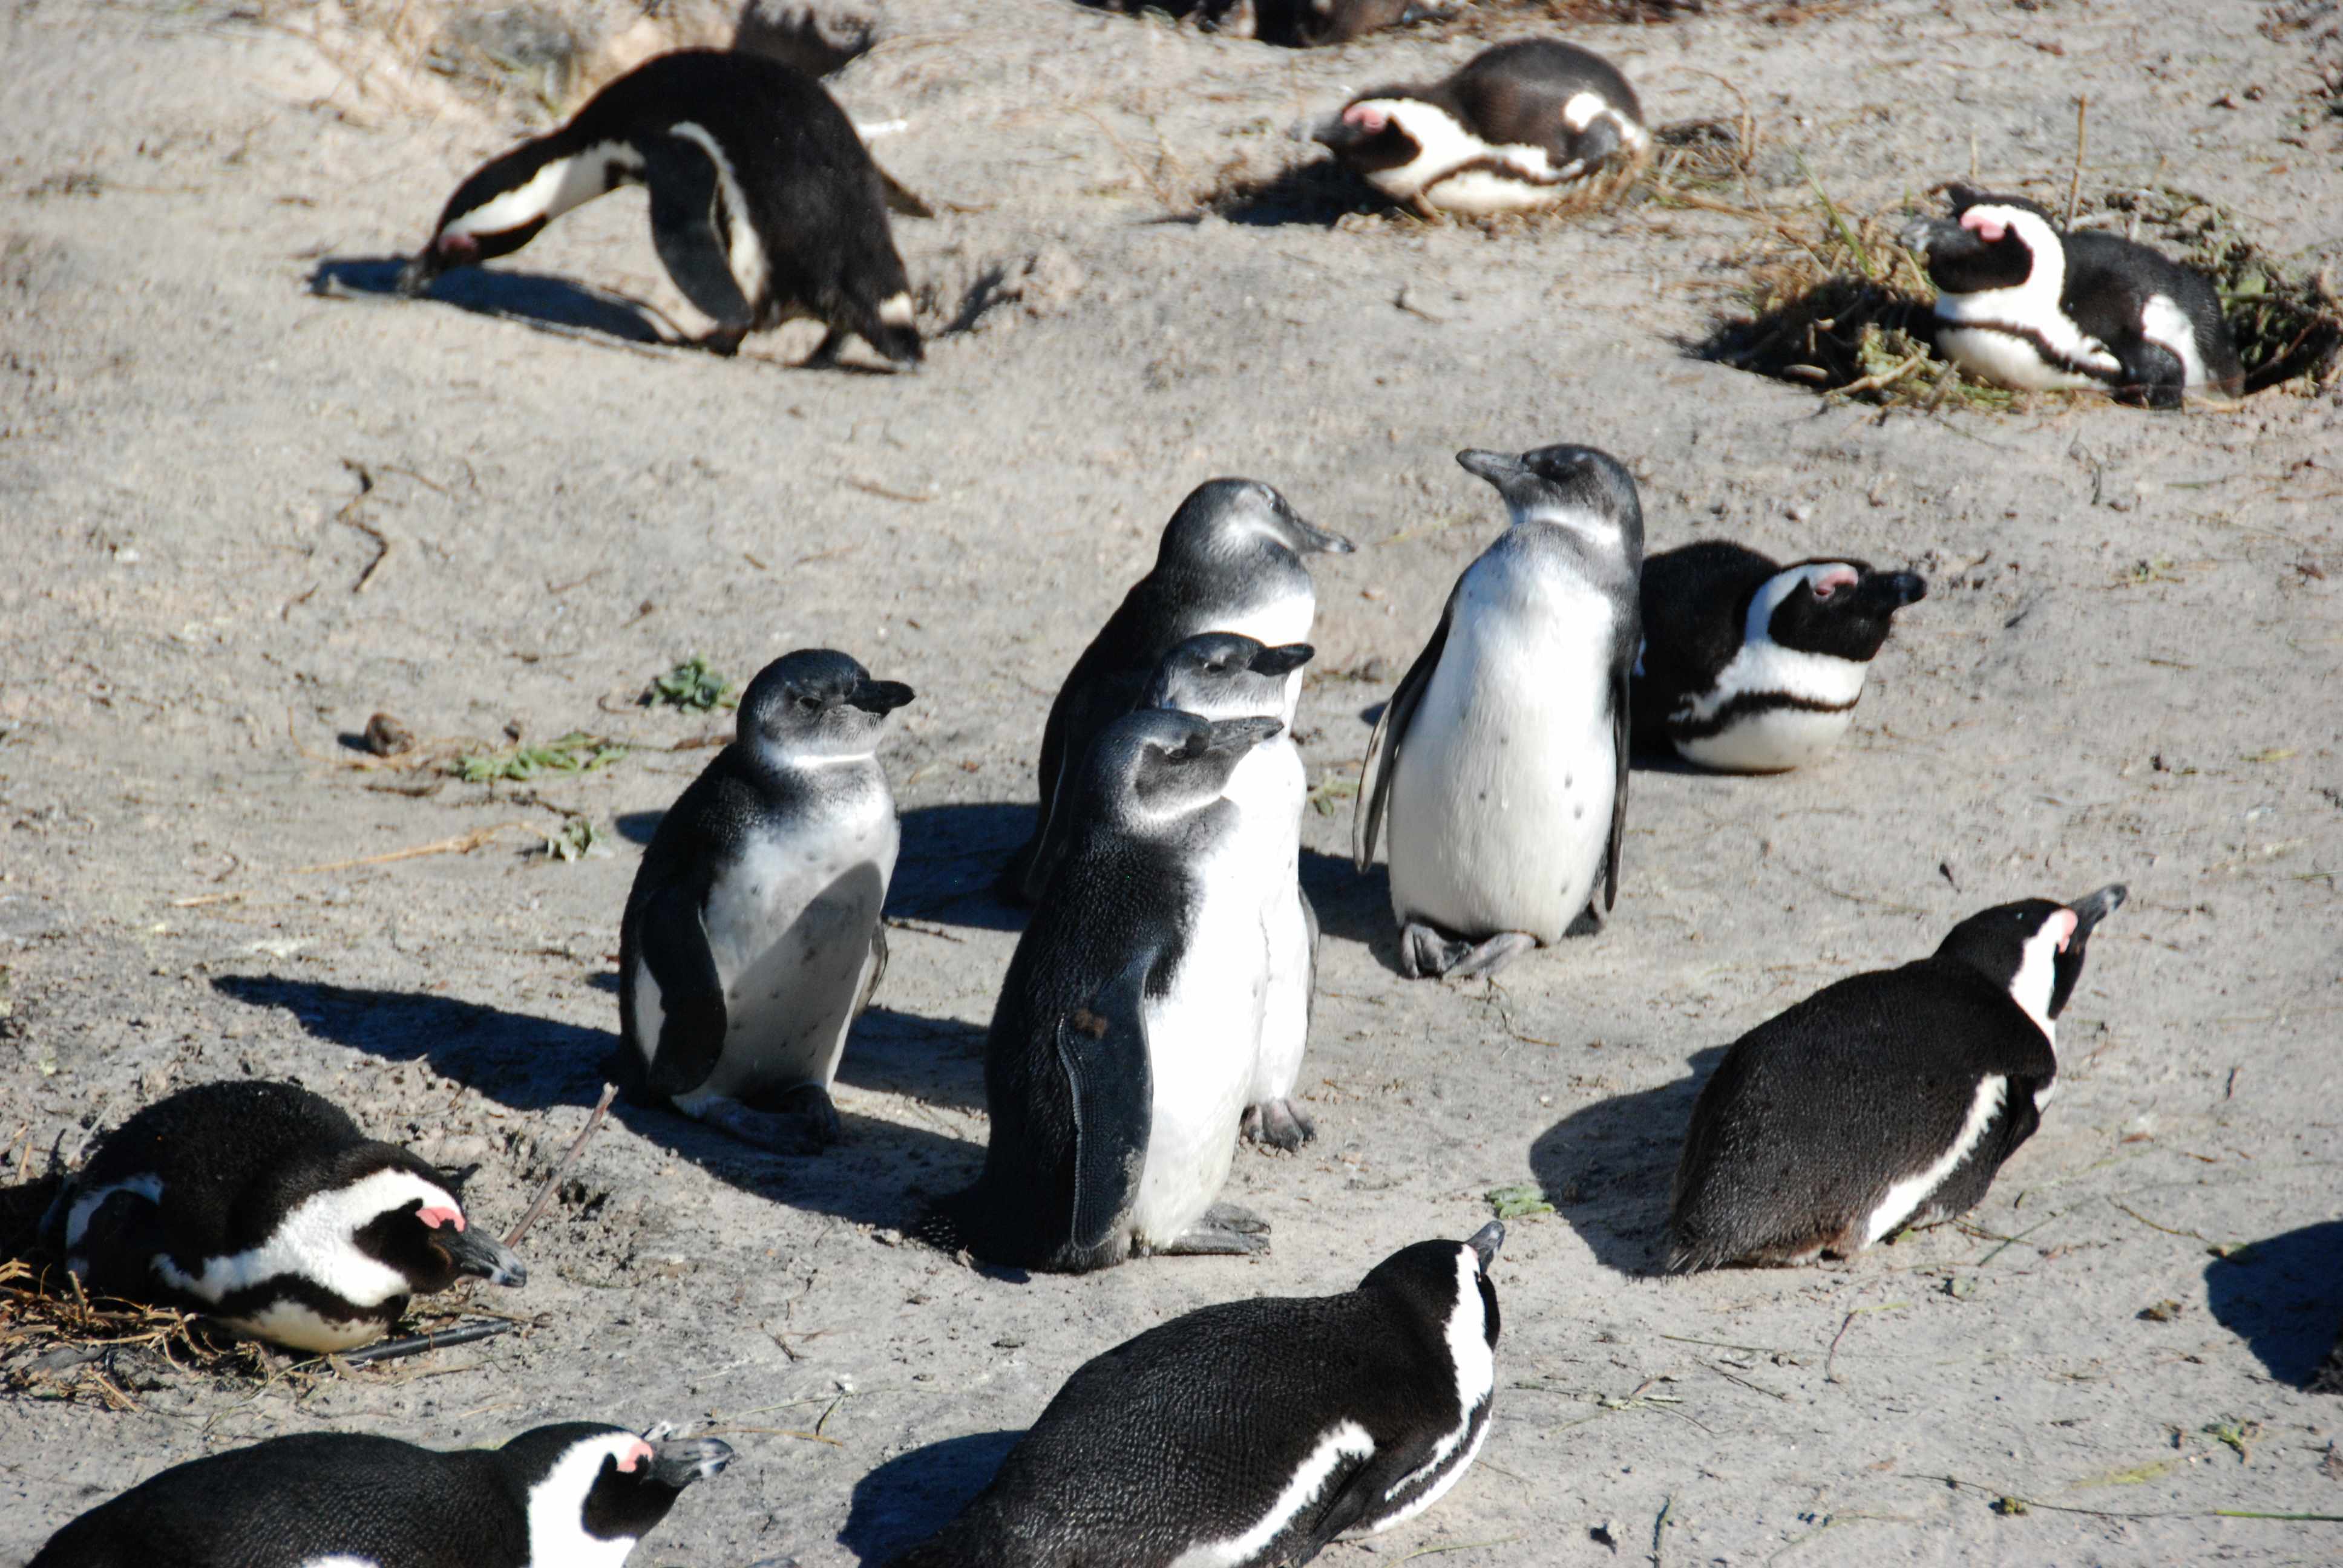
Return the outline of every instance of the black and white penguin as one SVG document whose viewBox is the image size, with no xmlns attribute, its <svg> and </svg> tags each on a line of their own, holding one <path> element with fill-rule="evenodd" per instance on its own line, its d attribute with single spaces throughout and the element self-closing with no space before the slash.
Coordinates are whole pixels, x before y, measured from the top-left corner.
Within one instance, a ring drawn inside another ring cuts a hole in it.
<svg viewBox="0 0 2343 1568">
<path fill-rule="evenodd" d="M 923 1239 L 994 1261 L 1075 1273 L 1113 1265 L 1136 1253 L 1249 1253 L 1264 1250 L 1263 1223 L 1238 1208 L 1213 1202 L 1229 1172 L 1254 1080 L 1269 965 L 1260 916 L 1279 868 L 1251 858 L 1239 830 L 1239 808 L 1224 797 L 1232 772 L 1252 749 L 1283 729 L 1273 717 L 1213 720 L 1152 708 L 1116 719 L 1090 749 L 1081 773 L 1064 795 L 1066 851 L 1013 954 L 990 1028 L 984 1069 L 990 1131 L 984 1170 L 972 1188 L 940 1202 L 919 1231 Z"/>
<path fill-rule="evenodd" d="M 888 955 L 881 913 L 900 843 L 898 812 L 875 751 L 889 714 L 913 699 L 909 686 L 873 678 L 852 657 L 830 649 L 801 649 L 776 659 L 750 682 L 737 710 L 738 734 L 663 816 L 639 869 L 623 916 L 620 949 L 621 1048 L 611 1057 L 611 1074 L 637 1098 L 663 1102 L 749 1141 L 785 1151 L 809 1151 L 837 1140 L 840 1123 L 830 1093 L 850 1028 L 882 977 Z"/>
<path fill-rule="evenodd" d="M 1238 808 L 1236 854 L 1276 869 L 1262 879 L 1267 902 L 1257 917 L 1267 939 L 1268 963 L 1258 1061 L 1241 1127 L 1245 1139 L 1291 1151 L 1315 1136 L 1315 1126 L 1293 1098 L 1312 1014 L 1319 928 L 1313 909 L 1299 885 L 1300 821 L 1307 793 L 1306 769 L 1288 730 L 1261 741 L 1236 764 L 1222 796 Z M 1306 643 L 1271 648 L 1239 633 L 1205 633 L 1181 643 L 1160 665 L 1141 706 L 1175 709 L 1210 719 L 1281 717 L 1289 678 L 1315 651 Z"/>
<path fill-rule="evenodd" d="M 1312 133 L 1339 160 L 1386 196 L 1429 217 L 1438 211 L 1480 216 L 1605 197 L 1624 185 L 1649 157 L 1652 143 L 1636 95 L 1616 68 L 1592 52 L 1558 41 L 1534 38 L 1485 49 L 1441 83 L 1379 88 L 1360 95 Z"/>
<path fill-rule="evenodd" d="M 1321 46 L 1352 42 L 1373 32 L 1440 15 L 1447 9 L 1441 0 L 1084 0 L 1088 4 L 1123 12 L 1159 11 L 1221 34 L 1290 47 Z"/>
<path fill-rule="evenodd" d="M 1982 1200 L 2000 1165 L 2034 1132 L 2056 1087 L 2055 1024 L 2080 978 L 2088 936 L 2128 895 L 2116 884 L 2066 906 L 2039 898 L 1988 909 L 1960 922 L 1929 959 L 1838 980 L 1735 1040 L 1698 1094 L 1674 1183 L 1669 1266 L 1679 1271 L 1729 1265 L 1792 1263 L 1857 1252 L 1905 1226 L 1964 1213 Z"/>
<path fill-rule="evenodd" d="M 1467 449 L 1458 463 L 1496 487 L 1511 512 L 1511 527 L 1459 577 L 1433 636 L 1403 678 L 1371 736 L 1354 821 L 1354 863 L 1365 871 L 1387 818 L 1391 898 L 1402 930 L 1401 965 L 1408 978 L 1492 974 L 1524 950 L 1558 941 L 1604 884 L 1604 910 L 1615 904 L 1629 769 L 1629 671 L 1640 641 L 1637 587 L 1644 529 L 1634 481 L 1613 457 L 1591 447 L 1558 444 L 1514 456 Z"/>
<path fill-rule="evenodd" d="M 1002 879 L 1003 892 L 1029 902 L 1041 898 L 1049 867 L 1041 852 L 1061 789 L 1104 727 L 1137 706 L 1164 655 L 1190 637 L 1210 630 L 1238 631 L 1272 648 L 1306 641 L 1315 615 L 1315 585 L 1301 557 L 1312 553 L 1351 554 L 1352 541 L 1305 522 L 1282 495 L 1264 482 L 1219 477 L 1199 487 L 1184 499 L 1163 531 L 1155 565 L 1131 590 L 1067 675 L 1051 707 L 1043 735 L 1038 774 L 1040 810 L 1032 838 L 1012 859 Z M 1290 676 L 1282 720 L 1292 724 L 1302 678 L 1298 670 Z"/>
<path fill-rule="evenodd" d="M 371 1433 L 313 1432 L 277 1438 L 173 1466 L 65 1524 L 32 1560 L 33 1568 L 620 1568 L 639 1539 L 665 1517 L 685 1488 L 724 1469 L 733 1451 L 719 1440 L 645 1439 L 616 1426 L 574 1422 L 538 1426 L 496 1448 L 439 1452 Z"/>
<path fill-rule="evenodd" d="M 1812 762 L 1834 747 L 1848 728 L 1872 660 L 1886 640 L 1896 611 L 1926 597 L 1926 583 L 1914 572 L 1879 572 L 1859 560 L 1811 559 L 1783 567 L 1756 551 L 1729 541 L 1709 539 L 1652 556 L 1642 566 L 1640 599 L 1644 643 L 1632 679 L 1634 735 L 1638 747 L 1671 748 L 1687 762 L 1719 770 L 1764 773 L 1786 770 Z"/>
<path fill-rule="evenodd" d="M 809 363 L 830 363 L 852 334 L 897 364 L 916 365 L 922 356 L 907 276 L 890 229 L 887 208 L 921 209 L 877 167 L 847 116 L 817 80 L 773 58 L 749 54 L 690 49 L 657 56 L 607 85 L 565 126 L 503 154 L 467 178 L 446 205 L 431 238 L 399 276 L 403 293 L 422 294 L 442 272 L 517 252 L 558 216 L 627 183 L 649 187 L 653 244 L 678 289 L 717 325 L 701 345 L 729 355 L 747 334 L 810 316 L 830 329 Z"/>
<path fill-rule="evenodd" d="M 2237 395 L 2244 374 L 2217 294 L 2207 280 L 2146 246 L 2104 232 L 2062 232 L 2046 209 L 2027 199 L 1948 186 L 1953 217 L 1918 219 L 1905 231 L 1906 245 L 1922 254 L 1938 293 L 1934 307 L 1937 347 L 1946 357 L 1985 382 L 2021 390 L 2095 389 L 2157 407 L 2178 407 L 2187 389 Z"/>
<path fill-rule="evenodd" d="M 1489 1432 L 1500 1312 L 1489 1271 L 1504 1232 L 1493 1222 L 1464 1242 L 1423 1241 L 1393 1253 L 1348 1292 L 1318 1298 L 1261 1298 L 1203 1308 L 1156 1327 L 1088 1362 L 1069 1379 L 968 1509 L 935 1537 L 895 1559 L 889 1568 L 1064 1568 L 1071 1563 L 1117 1563 L 1118 1568 L 1242 1567 L 1309 1563 L 1340 1535 L 1381 1531 L 1423 1512 L 1453 1487 L 1473 1462 Z"/>
<path fill-rule="evenodd" d="M 43 1239 L 91 1293 L 180 1308 L 220 1322 L 239 1332 L 302 1352 L 343 1352 L 379 1338 L 405 1312 L 411 1297 L 445 1291 L 467 1276 L 517 1287 L 528 1271 L 507 1247 L 473 1223 L 458 1199 L 457 1182 L 404 1149 L 368 1138 L 342 1109 L 294 1083 L 237 1080 L 187 1088 L 143 1109 L 102 1138 L 84 1167 L 67 1181 L 42 1221 Z"/>
</svg>

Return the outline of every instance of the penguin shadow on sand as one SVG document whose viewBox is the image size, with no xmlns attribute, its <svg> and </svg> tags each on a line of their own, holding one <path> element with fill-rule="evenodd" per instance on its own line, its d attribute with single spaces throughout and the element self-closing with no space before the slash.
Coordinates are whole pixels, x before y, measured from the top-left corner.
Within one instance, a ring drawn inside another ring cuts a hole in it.
<svg viewBox="0 0 2343 1568">
<path fill-rule="evenodd" d="M 513 1111 L 535 1111 L 556 1106 L 592 1107 L 605 1081 L 602 1063 L 620 1043 L 615 1033 L 425 992 L 367 990 L 261 975 L 222 975 L 212 980 L 220 993 L 254 1007 L 280 1009 L 293 1015 L 309 1034 L 391 1062 L 424 1061 L 436 1072 Z M 930 1197 L 965 1184 L 981 1161 L 981 1147 L 935 1131 L 848 1111 L 840 1114 L 844 1141 L 815 1157 L 783 1156 L 748 1144 L 674 1111 L 618 1100 L 609 1114 L 627 1129 L 744 1191 L 856 1222 L 901 1228 L 914 1224 Z M 943 1091 L 923 1088 L 910 1056 L 970 1026 L 875 1009 L 858 1022 L 846 1048 L 842 1081 L 855 1084 L 857 1053 L 872 1045 L 880 1086 L 925 1098 L 950 1099 L 969 1092 L 970 1069 L 955 1059 Z M 973 1070 L 976 1101 L 981 1104 L 980 1060 Z"/>
<path fill-rule="evenodd" d="M 1599 1263 L 1629 1276 L 1656 1275 L 1663 1271 L 1671 1189 L 1684 1134 L 1698 1091 L 1725 1053 L 1725 1046 L 1704 1048 L 1690 1059 L 1688 1074 L 1661 1086 L 1611 1097 L 1567 1115 L 1534 1141 L 1529 1161 L 1544 1197 L 1587 1243 Z"/>
<path fill-rule="evenodd" d="M 1286 166 L 1267 178 L 1233 177 L 1203 196 L 1199 214 L 1166 220 L 1193 223 L 1209 211 L 1237 226 L 1266 227 L 1301 226 L 1331 228 L 1346 216 L 1384 211 L 1388 206 L 1332 159 L 1322 157 Z"/>
<path fill-rule="evenodd" d="M 441 275 L 422 298 L 476 315 L 504 320 L 565 336 L 607 338 L 622 344 L 671 347 L 690 347 L 687 335 L 656 307 L 626 295 L 565 278 L 501 267 L 468 267 Z M 401 296 L 397 284 L 406 257 L 323 257 L 307 278 L 309 293 L 318 297 L 397 305 L 411 304 Z"/>
<path fill-rule="evenodd" d="M 990 1482 L 1024 1432 L 1021 1430 L 1005 1430 L 946 1439 L 899 1455 L 863 1475 L 854 1485 L 848 1519 L 837 1539 L 864 1564 L 884 1563 L 948 1525 Z"/>
<path fill-rule="evenodd" d="M 2274 1380 L 2298 1386 L 2318 1373 L 2331 1349 L 2343 1350 L 2343 1219 L 2308 1225 L 2250 1243 L 2210 1262 L 2205 1271 L 2209 1310 L 2217 1322 L 2241 1338 Z"/>
<path fill-rule="evenodd" d="M 1322 853 L 1304 847 L 1300 855 L 1299 873 L 1302 890 L 1318 919 L 1322 941 L 1344 939 L 1367 947 L 1377 962 L 1394 976 L 1402 973 L 1399 930 L 1391 907 L 1387 869 L 1379 859 L 1364 874 L 1358 871 L 1346 855 Z"/>
</svg>

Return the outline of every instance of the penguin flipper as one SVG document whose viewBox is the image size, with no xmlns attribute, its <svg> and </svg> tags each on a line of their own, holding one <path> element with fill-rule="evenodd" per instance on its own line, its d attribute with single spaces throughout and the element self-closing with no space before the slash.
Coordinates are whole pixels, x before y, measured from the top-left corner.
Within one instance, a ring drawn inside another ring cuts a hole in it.
<svg viewBox="0 0 2343 1568">
<path fill-rule="evenodd" d="M 1453 590 L 1437 628 L 1401 681 L 1375 725 L 1363 762 L 1358 804 L 1354 809 L 1353 856 L 1354 868 L 1363 873 L 1370 868 L 1388 802 L 1390 783 L 1410 725 L 1441 658 L 1454 612 L 1455 598 Z M 1375 773 L 1371 789 L 1365 776 L 1369 769 Z"/>
<path fill-rule="evenodd" d="M 931 205 L 874 163 L 882 188 L 885 205 L 889 210 L 900 216 L 921 219 L 933 219 L 936 215 Z"/>
<path fill-rule="evenodd" d="M 650 1045 L 643 1085 L 662 1097 L 689 1092 L 708 1080 L 720 1058 L 729 1020 L 721 980 L 708 943 L 697 894 L 689 885 L 672 884 L 647 897 L 637 913 L 638 958 L 658 987 L 660 1017 L 657 1040 L 639 1043 Z"/>
<path fill-rule="evenodd" d="M 1612 732 L 1614 749 L 1614 795 L 1604 865 L 1604 910 L 1608 913 L 1615 905 L 1631 769 L 1631 658 L 1614 660 L 1612 682 Z M 1631 635 L 1629 641 L 1631 650 L 1636 638 Z"/>
<path fill-rule="evenodd" d="M 743 295 L 729 259 L 729 220 L 714 161 L 705 149 L 678 136 L 646 137 L 643 143 L 653 245 L 671 278 L 693 307 L 719 324 L 717 340 L 738 346 L 732 328 L 743 333 L 755 323 L 755 305 Z"/>
<path fill-rule="evenodd" d="M 1151 1130 L 1152 1077 L 1143 1013 L 1145 980 L 1159 955 L 1151 949 L 1140 954 L 1092 997 L 1088 1006 L 1073 1008 L 1057 1021 L 1054 1050 L 1066 1082 L 1073 1127 L 1071 1245 L 1089 1254 L 1107 1248 L 1135 1201 Z"/>
</svg>

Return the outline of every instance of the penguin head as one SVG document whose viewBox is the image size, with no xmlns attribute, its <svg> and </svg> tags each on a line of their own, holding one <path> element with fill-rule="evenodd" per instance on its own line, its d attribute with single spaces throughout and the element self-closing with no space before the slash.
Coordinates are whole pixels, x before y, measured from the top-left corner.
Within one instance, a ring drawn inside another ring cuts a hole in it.
<svg viewBox="0 0 2343 1568">
<path fill-rule="evenodd" d="M 1986 910 L 1960 922 L 1939 946 L 1936 956 L 1966 963 L 2004 989 L 2047 1032 L 2069 1000 L 2083 968 L 2087 941 L 2093 929 L 2127 899 L 2127 890 L 2120 884 L 2107 886 L 2069 905 L 2043 899 L 2026 900 Z"/>
<path fill-rule="evenodd" d="M 1877 572 L 1865 562 L 1810 560 L 1783 569 L 1763 583 L 1753 598 L 1748 629 L 1784 648 L 1861 662 L 1874 658 L 1888 635 L 1895 612 L 1926 597 L 1926 580 L 1911 572 Z"/>
<path fill-rule="evenodd" d="M 1956 184 L 1946 190 L 1953 208 L 1953 219 L 1923 219 L 1907 228 L 1906 243 L 1926 254 L 1928 274 L 1941 292 L 1956 296 L 2024 287 L 2038 275 L 2063 281 L 2065 264 L 2061 236 L 2047 209 L 2022 197 L 1985 194 Z"/>
<path fill-rule="evenodd" d="M 1311 129 L 1310 138 L 1328 147 L 1342 163 L 1363 175 L 1403 168 L 1418 160 L 1430 148 L 1463 147 L 1472 140 L 1453 109 L 1426 97 L 1423 88 L 1386 87 L 1363 95 Z"/>
<path fill-rule="evenodd" d="M 1103 809 L 1108 817 L 1124 829 L 1165 829 L 1218 804 L 1234 767 L 1256 746 L 1283 730 L 1279 719 L 1256 717 L 1209 719 L 1171 709 L 1143 709 L 1120 718 L 1101 734 L 1086 764 L 1083 799 Z"/>
<path fill-rule="evenodd" d="M 1299 643 L 1272 647 L 1239 633 L 1209 632 L 1188 638 L 1166 654 L 1154 671 L 1142 708 L 1176 709 L 1208 719 L 1282 715 L 1288 677 L 1313 656 L 1312 645 Z"/>
<path fill-rule="evenodd" d="M 860 662 L 844 653 L 828 649 L 799 649 L 771 662 L 753 678 L 743 695 L 738 712 L 738 732 L 741 742 L 764 758 L 781 762 L 861 759 L 871 756 L 889 713 L 914 699 L 911 689 L 900 682 L 875 680 Z"/>
<path fill-rule="evenodd" d="M 1473 448 L 1457 453 L 1459 466 L 1493 485 L 1506 503 L 1513 524 L 1543 523 L 1562 527 L 1607 556 L 1623 555 L 1630 563 L 1641 560 L 1643 538 L 1642 518 L 1635 484 L 1623 466 L 1604 451 L 1579 445 L 1561 444 L 1536 448 L 1515 456 Z"/>
<path fill-rule="evenodd" d="M 535 1428 L 510 1440 L 490 1456 L 512 1495 L 525 1503 L 530 1563 L 612 1561 L 664 1518 L 686 1486 L 722 1471 L 733 1454 L 729 1445 L 714 1439 L 672 1440 L 662 1425 L 639 1437 L 621 1427 L 572 1422 Z"/>
<path fill-rule="evenodd" d="M 527 1267 L 508 1247 L 470 1221 L 455 1193 L 455 1183 L 408 1152 L 387 1144 L 361 1144 L 336 1157 L 323 1172 L 295 1180 L 305 1186 L 314 1180 L 317 1191 L 297 1204 L 307 1218 L 324 1218 L 325 1225 L 294 1225 L 294 1249 L 315 1281 L 365 1306 L 375 1304 L 342 1287 L 342 1242 L 405 1277 L 407 1294 L 431 1294 L 447 1289 L 468 1276 L 513 1288 L 526 1283 Z"/>
<path fill-rule="evenodd" d="M 541 179 L 558 177 L 561 148 L 549 137 L 528 142 L 490 161 L 464 181 L 444 206 L 429 241 L 409 260 L 397 277 L 398 291 L 411 297 L 424 293 L 443 273 L 503 256 L 526 246 L 555 215 L 548 194 L 536 189 Z"/>
<path fill-rule="evenodd" d="M 1428 1241 L 1405 1247 L 1379 1264 L 1363 1280 L 1360 1290 L 1384 1292 L 1397 1299 L 1410 1315 L 1433 1327 L 1452 1346 L 1452 1354 L 1470 1355 L 1474 1342 L 1492 1352 L 1499 1338 L 1500 1318 L 1495 1292 L 1488 1271 L 1504 1239 L 1503 1225 L 1493 1221 L 1465 1241 Z"/>
<path fill-rule="evenodd" d="M 1293 560 L 1309 553 L 1349 554 L 1355 548 L 1351 540 L 1307 523 L 1276 488 L 1262 481 L 1226 477 L 1206 481 L 1185 498 L 1164 530 L 1157 560 L 1158 569 L 1189 570 L 1252 566 L 1266 556 Z"/>
</svg>

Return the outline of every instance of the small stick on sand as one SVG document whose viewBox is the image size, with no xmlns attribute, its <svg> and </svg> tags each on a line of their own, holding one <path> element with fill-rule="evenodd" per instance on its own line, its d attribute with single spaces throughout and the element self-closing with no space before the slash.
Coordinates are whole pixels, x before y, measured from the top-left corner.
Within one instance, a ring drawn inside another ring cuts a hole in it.
<svg viewBox="0 0 2343 1568">
<path fill-rule="evenodd" d="M 352 869 L 447 853 L 469 853 L 482 847 L 505 830 L 516 829 L 535 832 L 530 823 L 505 822 L 460 836 L 371 856 L 293 868 L 288 874 L 307 874 Z"/>
<path fill-rule="evenodd" d="M 2065 226 L 2071 229 L 2076 222 L 2079 205 L 2079 192 L 2085 161 L 2087 136 L 2087 95 L 2077 95 L 2077 142 L 2075 160 L 2065 218 Z"/>
<path fill-rule="evenodd" d="M 506 1237 L 504 1243 L 508 1248 L 515 1247 L 550 1203 L 558 1183 L 603 1121 L 618 1091 L 616 1084 L 608 1084 L 605 1088 L 588 1121 L 548 1176 L 522 1218 Z"/>
<path fill-rule="evenodd" d="M 450 1329 L 388 1341 L 339 1354 L 335 1359 L 348 1366 L 363 1365 L 407 1357 L 440 1348 L 449 1348 L 513 1332 L 518 1324 L 509 1319 L 465 1324 Z"/>
</svg>

